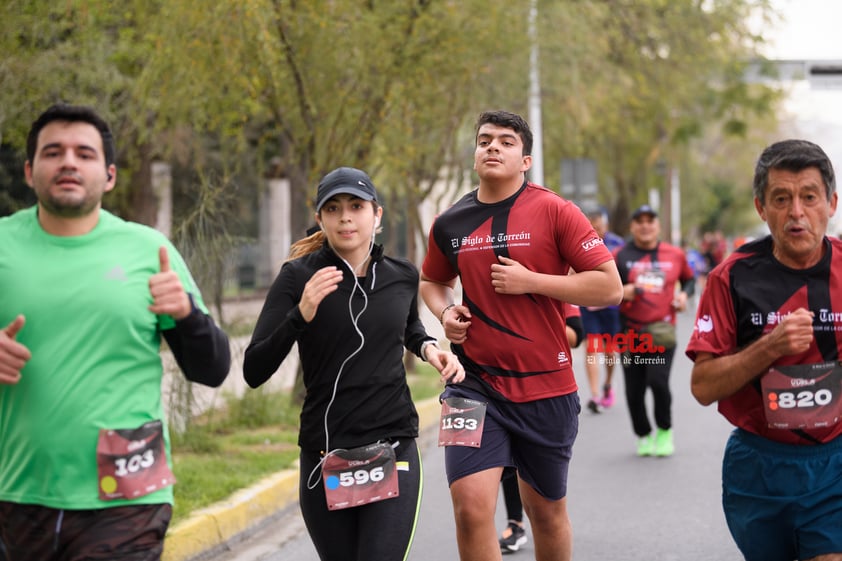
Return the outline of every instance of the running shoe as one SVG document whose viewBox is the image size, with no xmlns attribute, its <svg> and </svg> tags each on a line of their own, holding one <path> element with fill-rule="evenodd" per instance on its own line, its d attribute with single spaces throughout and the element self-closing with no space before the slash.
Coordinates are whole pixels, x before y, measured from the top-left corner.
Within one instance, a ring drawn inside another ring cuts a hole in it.
<svg viewBox="0 0 842 561">
<path fill-rule="evenodd" d="M 637 454 L 639 457 L 652 456 L 655 452 L 655 440 L 651 434 L 638 438 Z"/>
<path fill-rule="evenodd" d="M 674 452 L 674 448 L 673 433 L 672 429 L 662 429 L 658 428 L 656 434 L 654 448 L 654 455 L 661 457 L 666 457 L 671 456 Z"/>
<path fill-rule="evenodd" d="M 501 548 L 501 552 L 505 554 L 515 552 L 528 541 L 525 530 L 522 526 L 515 522 L 509 521 L 507 528 L 502 531 L 499 543 Z"/>
<path fill-rule="evenodd" d="M 600 401 L 600 405 L 604 408 L 608 408 L 612 407 L 615 401 L 615 395 L 613 389 L 610 385 L 605 385 L 603 388 L 603 396 Z"/>
<path fill-rule="evenodd" d="M 587 407 L 592 413 L 597 414 L 601 413 L 601 407 L 597 400 L 591 399 L 590 399 L 587 405 Z"/>
</svg>

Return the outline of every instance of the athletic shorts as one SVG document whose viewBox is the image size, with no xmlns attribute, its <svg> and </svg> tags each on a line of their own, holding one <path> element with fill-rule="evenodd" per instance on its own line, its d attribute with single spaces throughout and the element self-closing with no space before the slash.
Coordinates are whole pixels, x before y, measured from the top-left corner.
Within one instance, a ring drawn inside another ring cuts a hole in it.
<svg viewBox="0 0 842 561">
<path fill-rule="evenodd" d="M 615 306 L 608 307 L 597 310 L 589 310 L 583 306 L 580 309 L 584 332 L 587 334 L 592 334 L 607 335 L 612 337 L 621 331 L 621 326 L 619 314 L 619 309 Z"/>
<path fill-rule="evenodd" d="M 162 553 L 164 539 L 172 514 L 171 504 L 136 505 L 87 510 L 64 510 L 35 505 L 0 502 L 0 539 L 5 547 L 8 561 L 82 561 L 105 560 L 136 561 L 159 561 Z"/>
<path fill-rule="evenodd" d="M 580 405 L 577 393 L 524 403 L 518 403 L 492 400 L 478 392 L 461 386 L 447 386 L 440 398 L 462 397 L 486 403 L 487 407 L 480 447 L 447 446 L 445 452 L 445 463 L 449 486 L 462 477 L 496 467 L 515 466 L 520 477 L 544 497 L 551 500 L 558 500 L 566 496 L 568 471 L 574 442 L 577 436 Z"/>
<path fill-rule="evenodd" d="M 794 559 L 809 559 L 823 554 L 842 553 L 842 436 L 824 445 L 795 446 L 775 442 L 737 428 L 728 440 L 723 461 L 723 506 L 728 526 L 735 541 L 747 561 L 790 561 Z"/>
</svg>

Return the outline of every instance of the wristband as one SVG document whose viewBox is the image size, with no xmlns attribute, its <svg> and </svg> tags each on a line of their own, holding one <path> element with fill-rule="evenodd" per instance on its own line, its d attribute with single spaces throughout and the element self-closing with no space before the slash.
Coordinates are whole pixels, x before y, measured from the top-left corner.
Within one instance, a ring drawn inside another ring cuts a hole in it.
<svg viewBox="0 0 842 561">
<path fill-rule="evenodd" d="M 420 350 L 420 358 L 426 362 L 429 362 L 427 358 L 426 350 L 428 346 L 432 345 L 436 345 L 436 340 L 427 340 L 422 343 Z"/>
<path fill-rule="evenodd" d="M 443 324 L 443 321 L 444 315 L 448 310 L 456 306 L 456 304 L 450 304 L 445 307 L 444 307 L 440 313 L 439 320 L 440 318 L 440 324 L 444 325 Z"/>
</svg>

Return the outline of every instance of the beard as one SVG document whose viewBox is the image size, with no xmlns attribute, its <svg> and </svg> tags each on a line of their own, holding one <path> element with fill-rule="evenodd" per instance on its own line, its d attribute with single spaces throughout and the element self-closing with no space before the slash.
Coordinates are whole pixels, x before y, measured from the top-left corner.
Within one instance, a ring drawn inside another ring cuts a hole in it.
<svg viewBox="0 0 842 561">
<path fill-rule="evenodd" d="M 100 199 L 87 191 L 83 194 L 73 193 L 63 193 L 58 195 L 52 194 L 48 189 L 39 198 L 39 202 L 44 209 L 52 215 L 64 218 L 75 218 L 88 215 L 98 207 Z"/>
</svg>

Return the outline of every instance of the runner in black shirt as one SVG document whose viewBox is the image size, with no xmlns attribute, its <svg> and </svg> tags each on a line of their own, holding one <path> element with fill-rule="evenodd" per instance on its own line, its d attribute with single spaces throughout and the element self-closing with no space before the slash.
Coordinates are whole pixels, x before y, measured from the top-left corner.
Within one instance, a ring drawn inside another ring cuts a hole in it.
<svg viewBox="0 0 842 561">
<path fill-rule="evenodd" d="M 404 346 L 439 370 L 444 381 L 460 382 L 465 374 L 454 354 L 440 350 L 419 319 L 417 297 L 419 274 L 409 261 L 387 257 L 373 241 L 382 213 L 372 181 L 362 170 L 341 167 L 324 176 L 318 187 L 315 218 L 323 230 L 292 247 L 297 258 L 286 262 L 271 288 L 245 354 L 244 377 L 253 388 L 269 379 L 297 342 L 306 390 L 299 435 L 301 450 L 300 506 L 309 532 L 322 561 L 402 561 L 407 557 L 416 522 L 421 490 L 421 464 L 415 440 L 418 435 L 418 418 L 410 393 L 403 364 Z M 397 480 L 398 494 L 386 485 Z"/>
</svg>

